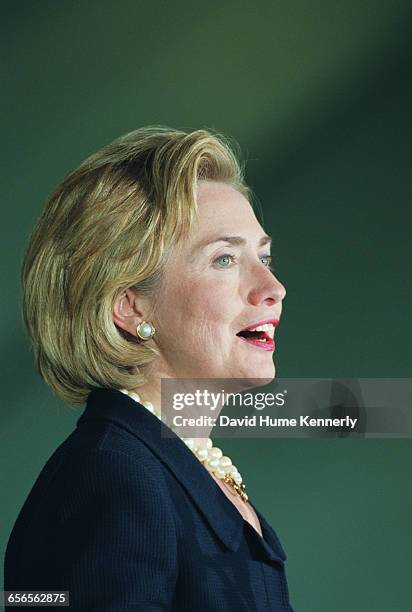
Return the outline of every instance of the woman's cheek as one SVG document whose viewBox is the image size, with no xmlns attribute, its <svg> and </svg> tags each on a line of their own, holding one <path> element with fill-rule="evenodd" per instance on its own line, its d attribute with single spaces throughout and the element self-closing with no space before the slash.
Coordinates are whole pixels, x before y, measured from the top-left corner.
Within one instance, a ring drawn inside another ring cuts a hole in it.
<svg viewBox="0 0 412 612">
<path fill-rule="evenodd" d="M 222 331 L 219 327 L 229 325 L 237 315 L 239 306 L 235 304 L 236 295 L 229 281 L 219 277 L 215 280 L 206 282 L 202 280 L 194 279 L 190 285 L 181 286 L 178 294 L 179 312 L 183 324 L 187 329 L 186 336 L 191 335 L 191 330 L 196 335 L 201 337 L 204 342 L 211 338 L 218 339 Z M 226 276 L 221 273 L 221 277 Z"/>
</svg>

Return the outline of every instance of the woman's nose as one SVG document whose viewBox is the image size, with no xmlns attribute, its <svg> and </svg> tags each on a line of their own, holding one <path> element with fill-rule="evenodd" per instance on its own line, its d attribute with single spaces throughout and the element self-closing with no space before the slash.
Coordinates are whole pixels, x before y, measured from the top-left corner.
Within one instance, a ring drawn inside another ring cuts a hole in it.
<svg viewBox="0 0 412 612">
<path fill-rule="evenodd" d="M 266 268 L 255 273 L 255 275 L 252 281 L 248 296 L 248 301 L 254 305 L 259 305 L 266 302 L 269 305 L 281 302 L 286 297 L 286 290 L 284 286 L 274 275 L 270 270 Z"/>
</svg>

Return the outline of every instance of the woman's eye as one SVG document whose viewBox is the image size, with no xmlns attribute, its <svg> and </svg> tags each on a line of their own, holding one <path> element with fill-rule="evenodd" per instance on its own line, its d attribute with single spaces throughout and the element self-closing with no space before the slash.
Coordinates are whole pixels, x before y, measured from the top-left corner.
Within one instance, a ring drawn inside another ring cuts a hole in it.
<svg viewBox="0 0 412 612">
<path fill-rule="evenodd" d="M 272 261 L 273 261 L 273 257 L 270 255 L 265 255 L 259 258 L 261 259 L 261 260 L 264 265 L 270 269 L 273 270 Z"/>
<path fill-rule="evenodd" d="M 234 261 L 234 256 L 233 256 L 229 254 L 225 254 L 218 257 L 214 260 L 214 263 L 218 265 L 220 267 L 225 268 L 230 267 L 231 262 Z"/>
<path fill-rule="evenodd" d="M 218 267 L 223 268 L 229 268 L 236 260 L 235 256 L 228 254 L 223 254 L 215 259 L 213 263 L 217 265 Z M 273 259 L 271 255 L 264 255 L 259 258 L 262 263 L 271 270 L 273 270 L 272 263 Z"/>
</svg>

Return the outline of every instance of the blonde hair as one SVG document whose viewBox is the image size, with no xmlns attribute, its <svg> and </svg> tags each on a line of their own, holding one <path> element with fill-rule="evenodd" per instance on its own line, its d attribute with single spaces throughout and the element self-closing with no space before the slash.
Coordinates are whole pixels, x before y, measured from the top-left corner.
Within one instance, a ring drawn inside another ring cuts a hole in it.
<svg viewBox="0 0 412 612">
<path fill-rule="evenodd" d="M 221 181 L 231 185 L 250 199 L 251 192 L 244 182 L 243 169 L 230 143 L 223 136 L 201 129 L 188 133 L 164 127 L 151 126 L 136 130 L 117 139 L 88 158 L 59 184 L 51 196 L 32 234 L 22 265 L 23 318 L 34 349 L 36 368 L 45 381 L 58 396 L 69 404 L 83 404 L 93 388 L 136 388 L 145 382 L 144 368 L 156 358 L 158 351 L 129 337 L 115 326 L 111 315 L 115 301 L 124 288 L 132 287 L 137 294 L 154 296 L 161 285 L 164 265 L 171 248 L 187 235 L 196 216 L 196 185 L 199 180 Z"/>
</svg>

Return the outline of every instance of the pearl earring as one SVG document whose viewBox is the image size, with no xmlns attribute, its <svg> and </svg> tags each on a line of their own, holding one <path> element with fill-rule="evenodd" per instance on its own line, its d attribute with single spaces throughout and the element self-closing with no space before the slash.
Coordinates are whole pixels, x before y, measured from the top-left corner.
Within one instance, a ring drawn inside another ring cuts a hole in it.
<svg viewBox="0 0 412 612">
<path fill-rule="evenodd" d="M 153 337 L 156 331 L 156 330 L 154 326 L 151 322 L 148 322 L 144 321 L 138 325 L 136 329 L 136 331 L 138 338 L 144 341 L 145 341 Z"/>
</svg>

